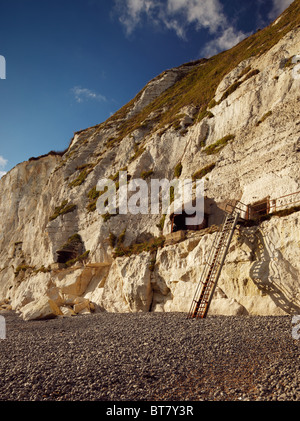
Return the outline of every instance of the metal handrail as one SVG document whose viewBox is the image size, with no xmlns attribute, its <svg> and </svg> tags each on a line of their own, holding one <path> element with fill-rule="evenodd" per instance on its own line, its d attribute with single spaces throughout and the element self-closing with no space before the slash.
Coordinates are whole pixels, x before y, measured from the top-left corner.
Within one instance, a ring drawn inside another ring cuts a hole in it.
<svg viewBox="0 0 300 421">
<path fill-rule="evenodd" d="M 250 214 L 252 213 L 256 214 L 256 217 L 259 217 L 274 213 L 275 212 L 282 209 L 286 209 L 290 206 L 295 204 L 300 203 L 300 198 L 296 200 L 293 200 L 287 203 L 282 204 L 278 204 L 280 200 L 296 196 L 296 195 L 300 194 L 300 191 L 298 191 L 293 193 L 279 197 L 275 199 L 269 199 L 256 204 L 251 205 L 247 205 L 241 202 L 242 201 L 237 201 L 235 205 L 228 203 L 226 204 L 225 211 L 228 213 L 233 213 L 240 210 L 240 213 L 244 214 L 244 218 L 241 214 L 242 219 L 248 220 L 257 219 Z M 266 205 L 268 212 L 264 209 L 255 209 L 264 205 Z"/>
</svg>

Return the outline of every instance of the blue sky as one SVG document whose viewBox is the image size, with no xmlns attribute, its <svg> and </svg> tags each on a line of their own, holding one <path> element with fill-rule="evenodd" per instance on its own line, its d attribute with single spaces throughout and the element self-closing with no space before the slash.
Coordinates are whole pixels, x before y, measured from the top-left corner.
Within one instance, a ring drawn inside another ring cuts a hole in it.
<svg viewBox="0 0 300 421">
<path fill-rule="evenodd" d="M 292 0 L 206 0 L 14 0 L 7 1 L 0 0 L 0 54 L 6 60 L 6 79 L 0 79 L 0 176 L 20 162 L 53 150 L 65 150 L 75 131 L 101 123 L 135 96 L 147 82 L 165 70 L 202 57 L 208 57 L 229 48 L 258 29 L 267 25 L 291 4 Z"/>
</svg>

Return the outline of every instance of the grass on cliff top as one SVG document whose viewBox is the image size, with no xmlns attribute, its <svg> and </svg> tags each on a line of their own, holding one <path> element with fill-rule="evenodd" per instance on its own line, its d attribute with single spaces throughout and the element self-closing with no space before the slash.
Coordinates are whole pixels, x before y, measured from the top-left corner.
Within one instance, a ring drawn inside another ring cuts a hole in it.
<svg viewBox="0 0 300 421">
<path fill-rule="evenodd" d="M 244 60 L 254 56 L 258 56 L 268 51 L 275 45 L 291 30 L 299 27 L 300 21 L 300 0 L 296 0 L 281 16 L 281 18 L 276 25 L 272 24 L 250 36 L 229 50 L 221 53 L 206 60 L 201 60 L 186 74 L 171 87 L 164 92 L 138 114 L 127 120 L 123 121 L 129 111 L 135 102 L 141 96 L 142 90 L 137 96 L 108 119 L 106 124 L 114 123 L 119 124 L 118 140 L 120 140 L 134 130 L 140 127 L 150 114 L 154 112 L 156 128 L 170 126 L 175 122 L 177 116 L 183 107 L 193 105 L 198 111 L 195 121 L 199 121 L 199 117 L 205 116 L 210 105 L 211 106 L 216 90 L 222 79 L 240 63 Z M 240 78 L 249 72 L 248 78 L 258 73 L 255 69 L 247 68 L 247 71 L 240 75 Z M 235 90 L 239 86 L 234 86 Z M 237 80 L 237 84 L 241 83 Z"/>
<path fill-rule="evenodd" d="M 139 128 L 147 128 L 151 131 L 160 129 L 162 134 L 169 127 L 178 125 L 178 116 L 184 106 L 194 106 L 197 111 L 194 117 L 194 122 L 199 122 L 202 118 L 215 116 L 208 110 L 216 105 L 214 98 L 217 88 L 224 77 L 246 59 L 261 55 L 269 50 L 274 46 L 290 31 L 300 27 L 300 0 L 295 0 L 281 15 L 276 24 L 272 23 L 265 28 L 256 32 L 232 48 L 208 59 L 204 58 L 190 63 L 186 63 L 179 67 L 183 69 L 190 65 L 191 70 L 180 77 L 178 81 L 147 106 L 139 113 L 126 120 L 127 115 L 146 88 L 144 88 L 129 102 L 108 119 L 100 124 L 79 131 L 74 134 L 87 133 L 91 129 L 100 130 L 115 124 L 118 129 L 117 135 L 108 140 L 108 147 L 116 147 L 123 138 Z M 249 66 L 243 70 L 238 78 L 224 95 L 223 99 L 239 88 L 240 84 L 258 73 L 258 69 L 253 69 Z M 93 168 L 85 168 L 69 186 L 74 187 L 81 185 Z M 66 150 L 60 152 L 54 151 L 36 158 L 29 158 L 35 160 L 48 155 L 66 155 L 65 159 L 57 168 L 61 167 L 70 157 L 70 148 L 74 137 Z M 286 60 L 285 68 L 289 68 L 292 64 L 292 56 Z M 162 74 L 152 80 L 159 79 Z M 83 143 L 87 142 L 88 138 L 83 140 Z M 143 153 L 142 149 L 137 153 Z M 132 160 L 137 157 L 133 155 Z"/>
</svg>

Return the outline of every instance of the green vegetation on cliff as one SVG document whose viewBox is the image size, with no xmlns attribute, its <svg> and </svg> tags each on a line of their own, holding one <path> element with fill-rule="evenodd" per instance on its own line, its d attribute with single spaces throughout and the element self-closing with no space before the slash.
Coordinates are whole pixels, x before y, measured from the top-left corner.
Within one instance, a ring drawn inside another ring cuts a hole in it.
<svg viewBox="0 0 300 421">
<path fill-rule="evenodd" d="M 276 22 L 250 36 L 232 48 L 208 59 L 203 59 L 193 63 L 187 63 L 178 69 L 191 65 L 191 70 L 183 74 L 175 84 L 165 91 L 139 113 L 128 119 L 124 120 L 129 110 L 141 95 L 143 90 L 131 101 L 123 107 L 107 120 L 106 124 L 119 121 L 119 140 L 141 126 L 146 119 L 156 129 L 174 125 L 178 115 L 184 106 L 194 106 L 197 111 L 195 122 L 207 115 L 208 109 L 214 105 L 214 97 L 218 86 L 226 75 L 243 61 L 252 57 L 261 55 L 269 50 L 281 40 L 286 34 L 300 25 L 300 0 L 296 0 L 281 16 Z M 248 66 L 240 75 L 235 83 L 226 93 L 226 98 L 249 78 L 257 75 L 259 71 Z M 150 115 L 154 116 L 152 120 Z"/>
</svg>

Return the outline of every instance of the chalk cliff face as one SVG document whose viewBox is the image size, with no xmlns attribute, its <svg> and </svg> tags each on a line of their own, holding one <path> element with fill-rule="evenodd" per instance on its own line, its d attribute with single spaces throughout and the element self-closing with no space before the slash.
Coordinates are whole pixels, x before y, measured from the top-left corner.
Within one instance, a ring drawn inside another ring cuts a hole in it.
<svg viewBox="0 0 300 421">
<path fill-rule="evenodd" d="M 25 319 L 75 314 L 102 310 L 120 312 L 153 311 L 188 311 L 218 226 L 225 203 L 239 200 L 248 206 L 268 198 L 271 205 L 279 198 L 300 191 L 299 159 L 300 145 L 300 86 L 297 63 L 292 58 L 300 53 L 300 3 L 296 1 L 276 22 L 230 50 L 208 60 L 200 60 L 167 71 L 155 78 L 128 104 L 103 124 L 76 133 L 64 155 L 52 154 L 20 163 L 0 180 L 0 305 L 19 311 Z M 300 234 L 300 211 L 295 206 L 293 211 L 275 215 L 264 221 L 250 226 L 240 226 L 235 232 L 210 310 L 210 314 L 249 314 L 272 315 L 300 313 L 300 269 L 299 256 Z M 100 178 L 118 179 L 118 171 L 126 169 L 131 179 L 144 178 L 149 184 L 151 179 L 200 178 L 204 179 L 208 226 L 205 230 L 185 232 L 172 239 L 168 235 L 171 229 L 170 218 L 157 215 L 118 215 L 107 217 L 100 216 L 96 208 L 97 193 L 95 186 Z M 289 200 L 300 203 L 300 194 L 281 199 L 284 208 L 290 208 Z"/>
</svg>

